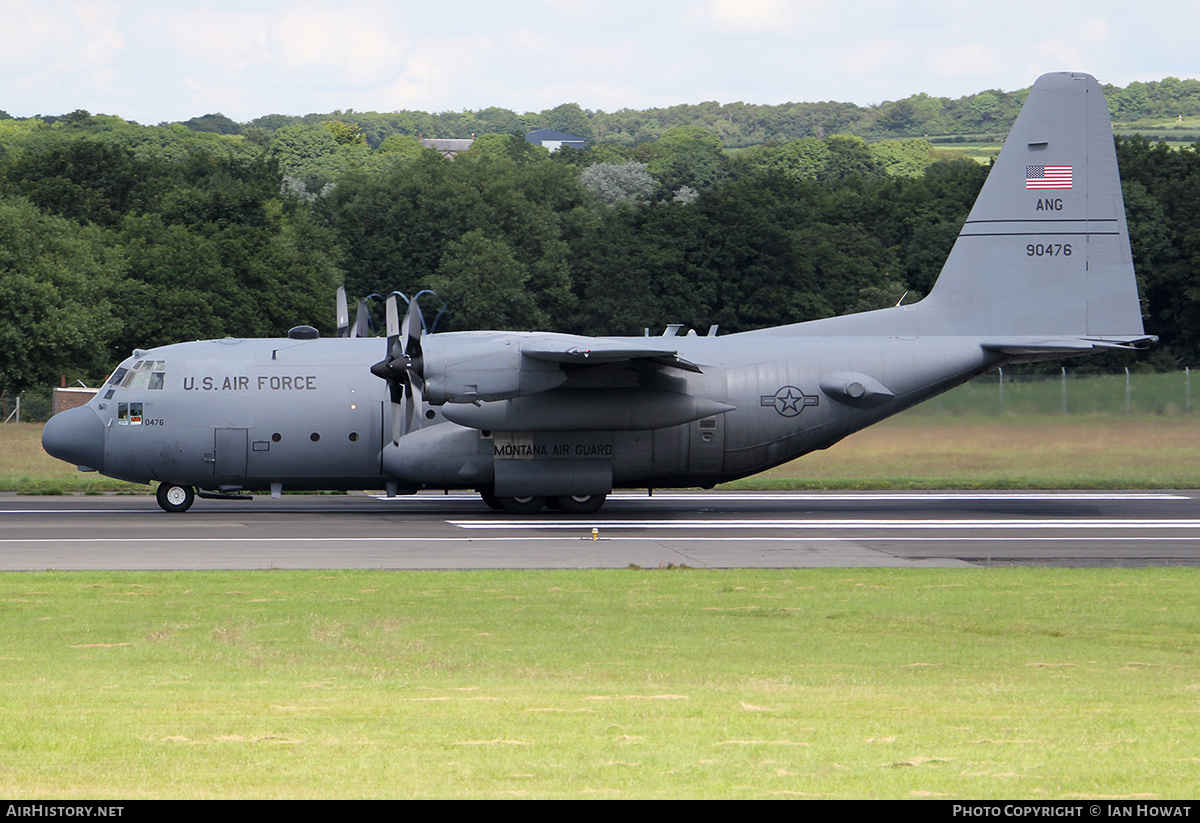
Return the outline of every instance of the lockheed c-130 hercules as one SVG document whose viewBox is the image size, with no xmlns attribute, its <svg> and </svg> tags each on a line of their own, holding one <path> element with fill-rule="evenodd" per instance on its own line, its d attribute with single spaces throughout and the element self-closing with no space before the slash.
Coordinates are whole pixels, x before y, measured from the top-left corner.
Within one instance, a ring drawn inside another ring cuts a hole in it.
<svg viewBox="0 0 1200 823">
<path fill-rule="evenodd" d="M 43 445 L 51 455 L 117 479 L 158 484 L 158 502 L 167 511 L 186 511 L 195 497 L 244 497 L 250 491 L 386 489 L 389 495 L 427 489 L 476 489 L 491 507 L 528 514 L 548 504 L 573 514 L 596 511 L 614 488 L 706 487 L 767 469 L 819 448 L 997 367 L 1129 347 L 1152 340 L 1143 330 L 1109 115 L 1100 85 L 1088 74 L 1055 72 L 1037 80 L 929 296 L 914 304 L 735 334 L 640 337 L 596 338 L 564 334 L 481 331 L 424 334 L 415 299 L 401 322 L 394 295 L 388 302 L 388 340 L 358 336 L 340 299 L 339 338 L 318 339 L 309 327 L 280 339 L 226 339 L 181 343 L 132 354 L 88 405 L 53 416 L 44 429 Z"/>
</svg>

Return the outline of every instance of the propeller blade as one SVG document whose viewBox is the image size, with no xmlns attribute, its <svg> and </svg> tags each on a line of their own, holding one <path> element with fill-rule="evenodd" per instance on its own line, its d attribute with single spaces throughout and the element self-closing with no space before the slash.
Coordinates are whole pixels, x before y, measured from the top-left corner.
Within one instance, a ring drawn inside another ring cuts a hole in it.
<svg viewBox="0 0 1200 823">
<path fill-rule="evenodd" d="M 409 371 L 410 382 L 406 392 L 406 412 L 405 429 L 408 431 L 423 428 L 425 406 L 423 398 L 423 380 L 419 374 L 414 371 Z"/>
<path fill-rule="evenodd" d="M 404 330 L 402 334 L 404 341 L 404 351 L 411 357 L 420 351 L 420 339 L 424 324 L 423 317 L 417 301 L 413 300 L 410 304 L 404 320 Z"/>
<path fill-rule="evenodd" d="M 408 394 L 400 384 L 392 383 L 391 426 L 393 443 L 398 444 L 400 438 L 405 434 L 407 429 L 404 412 L 404 398 Z M 400 397 L 396 398 L 398 392 Z"/>
<path fill-rule="evenodd" d="M 337 337 L 342 338 L 352 336 L 349 325 L 349 320 L 346 293 L 344 287 L 339 286 L 336 293 L 336 321 Z"/>
<path fill-rule="evenodd" d="M 403 419 L 403 433 L 405 433 L 419 427 L 419 421 L 416 416 L 418 411 L 413 389 L 410 385 L 405 392 L 405 399 Z"/>
<path fill-rule="evenodd" d="M 365 300 L 359 300 L 357 308 L 355 325 L 351 329 L 350 336 L 364 338 L 370 336 L 370 318 Z"/>
<path fill-rule="evenodd" d="M 400 339 L 404 342 L 406 348 L 409 335 L 412 313 L 411 302 L 405 314 L 400 326 L 399 335 Z"/>
<path fill-rule="evenodd" d="M 401 338 L 403 346 L 403 364 L 406 374 L 406 380 L 410 386 L 416 386 L 419 392 L 423 387 L 423 360 L 420 340 L 424 324 L 423 318 L 417 300 L 412 300 L 405 316 Z"/>
<path fill-rule="evenodd" d="M 389 340 L 400 336 L 400 329 L 398 309 L 395 294 L 388 297 L 386 304 L 386 329 Z M 391 347 L 389 344 L 389 351 Z"/>
</svg>

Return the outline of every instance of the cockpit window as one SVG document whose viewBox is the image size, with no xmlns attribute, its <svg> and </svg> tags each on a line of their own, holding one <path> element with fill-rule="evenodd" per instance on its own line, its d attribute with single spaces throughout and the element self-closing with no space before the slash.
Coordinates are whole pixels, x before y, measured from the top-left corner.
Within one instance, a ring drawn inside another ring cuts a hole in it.
<svg viewBox="0 0 1200 823">
<path fill-rule="evenodd" d="M 122 380 L 129 370 L 123 367 L 118 367 L 109 379 L 108 383 L 114 386 L 120 385 Z"/>
<path fill-rule="evenodd" d="M 142 425 L 143 417 L 143 403 L 118 403 L 118 414 L 117 421 L 119 425 L 131 425 L 138 426 Z"/>
<path fill-rule="evenodd" d="M 123 377 L 120 384 L 122 388 L 156 390 L 163 390 L 165 380 L 165 361 L 139 360 L 133 366 Z M 114 374 L 114 380 L 118 377 Z"/>
</svg>

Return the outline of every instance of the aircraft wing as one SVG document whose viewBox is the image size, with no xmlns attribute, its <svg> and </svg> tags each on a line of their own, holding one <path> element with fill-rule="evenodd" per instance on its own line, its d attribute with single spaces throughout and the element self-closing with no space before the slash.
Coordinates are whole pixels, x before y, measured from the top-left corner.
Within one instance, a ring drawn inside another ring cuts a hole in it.
<svg viewBox="0 0 1200 823">
<path fill-rule="evenodd" d="M 461 425 L 498 431 L 560 431 L 641 430 L 685 423 L 733 410 L 731 404 L 680 391 L 677 380 L 664 382 L 654 377 L 655 371 L 672 369 L 701 374 L 701 366 L 680 357 L 676 349 L 643 343 L 638 340 L 595 338 L 562 334 L 490 332 L 467 332 L 423 337 L 422 376 L 426 401 L 440 407 L 445 418 Z M 643 363 L 651 368 L 622 368 Z"/>
<path fill-rule="evenodd" d="M 676 368 L 695 373 L 701 373 L 701 367 L 682 358 L 674 351 L 627 345 L 620 341 L 597 338 L 567 337 L 563 338 L 552 337 L 548 339 L 527 343 L 521 347 L 522 354 L 533 359 L 549 362 L 582 366 L 601 365 L 644 359 L 666 367 Z"/>
</svg>

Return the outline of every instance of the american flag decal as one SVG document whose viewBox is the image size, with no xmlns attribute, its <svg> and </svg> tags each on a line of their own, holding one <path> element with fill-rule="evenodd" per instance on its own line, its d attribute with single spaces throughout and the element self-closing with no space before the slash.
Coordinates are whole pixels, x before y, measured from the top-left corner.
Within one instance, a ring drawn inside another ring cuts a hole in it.
<svg viewBox="0 0 1200 823">
<path fill-rule="evenodd" d="M 1026 169 L 1025 189 L 1030 190 L 1061 189 L 1072 189 L 1072 165 L 1028 165 Z"/>
</svg>

